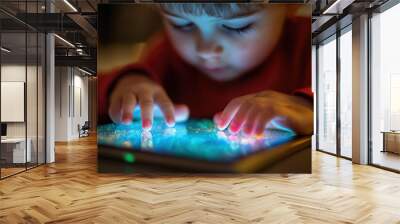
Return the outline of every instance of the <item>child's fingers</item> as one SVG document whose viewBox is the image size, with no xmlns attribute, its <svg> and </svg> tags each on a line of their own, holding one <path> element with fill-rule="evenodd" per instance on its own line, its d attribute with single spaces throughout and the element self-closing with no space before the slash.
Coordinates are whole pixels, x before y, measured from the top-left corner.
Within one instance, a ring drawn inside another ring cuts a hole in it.
<svg viewBox="0 0 400 224">
<path fill-rule="evenodd" d="M 265 130 L 267 123 L 274 117 L 274 113 L 272 110 L 272 106 L 271 108 L 270 106 L 271 110 L 266 111 L 258 116 L 257 120 L 256 121 L 256 125 L 254 129 L 253 130 L 252 134 L 254 134 L 258 136 L 263 134 Z"/>
<path fill-rule="evenodd" d="M 248 103 L 244 102 L 246 103 L 242 103 L 239 109 L 232 120 L 229 126 L 229 130 L 233 133 L 235 133 L 239 132 L 243 125 L 246 121 L 248 112 L 251 107 Z"/>
<path fill-rule="evenodd" d="M 216 123 L 217 127 L 220 121 L 222 112 L 220 112 L 216 113 L 213 117 L 213 121 L 215 125 Z"/>
<path fill-rule="evenodd" d="M 137 102 L 136 100 L 136 96 L 131 93 L 127 94 L 126 94 L 123 96 L 121 109 L 122 109 L 122 122 L 127 124 L 131 122 L 133 117 L 133 111 L 135 107 Z"/>
<path fill-rule="evenodd" d="M 251 108 L 248 113 L 246 122 L 245 123 L 243 127 L 243 132 L 247 135 L 252 135 L 252 133 L 256 126 L 257 116 L 261 113 L 255 108 Z"/>
<path fill-rule="evenodd" d="M 113 97 L 111 97 L 110 100 L 110 104 L 108 114 L 109 112 L 109 116 L 114 123 L 121 123 L 122 114 L 121 111 L 121 98 Z"/>
<path fill-rule="evenodd" d="M 228 104 L 223 111 L 219 120 L 219 122 L 217 126 L 220 130 L 223 130 L 227 128 L 231 121 L 234 117 L 238 110 L 243 100 L 242 98 L 236 98 L 228 103 Z"/>
<path fill-rule="evenodd" d="M 168 126 L 174 126 L 175 124 L 174 108 L 173 104 L 167 95 L 163 92 L 160 92 L 155 95 L 155 101 L 158 105 L 164 115 L 165 120 Z"/>
<path fill-rule="evenodd" d="M 146 130 L 150 130 L 152 126 L 153 116 L 153 109 L 154 105 L 153 96 L 150 94 L 143 93 L 139 95 L 139 102 L 141 109 L 142 127 Z"/>
<path fill-rule="evenodd" d="M 181 122 L 186 121 L 189 117 L 190 112 L 188 106 L 184 105 L 185 104 L 181 104 L 179 105 L 175 105 L 175 121 L 177 122 Z"/>
</svg>

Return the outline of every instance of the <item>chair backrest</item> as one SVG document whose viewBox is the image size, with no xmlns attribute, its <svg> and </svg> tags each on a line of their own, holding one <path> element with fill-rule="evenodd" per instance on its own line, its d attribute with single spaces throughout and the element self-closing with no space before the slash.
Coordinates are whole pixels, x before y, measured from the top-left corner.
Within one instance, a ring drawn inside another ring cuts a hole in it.
<svg viewBox="0 0 400 224">
<path fill-rule="evenodd" d="M 90 124 L 89 121 L 85 121 L 84 126 L 83 124 L 82 128 L 90 128 Z"/>
</svg>

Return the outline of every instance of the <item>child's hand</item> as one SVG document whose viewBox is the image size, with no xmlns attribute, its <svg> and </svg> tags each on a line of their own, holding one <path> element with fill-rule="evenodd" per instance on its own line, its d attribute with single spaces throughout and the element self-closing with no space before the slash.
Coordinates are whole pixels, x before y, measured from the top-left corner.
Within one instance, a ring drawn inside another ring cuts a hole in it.
<svg viewBox="0 0 400 224">
<path fill-rule="evenodd" d="M 282 119 L 282 123 L 281 124 L 291 129 L 300 135 L 312 134 L 313 130 L 313 107 L 312 103 L 301 97 L 284 94 L 273 91 L 264 91 L 259 93 L 247 95 L 233 99 L 228 104 L 222 112 L 215 115 L 214 120 L 218 128 L 222 130 L 228 127 L 231 132 L 236 133 L 241 130 L 248 135 L 262 135 L 267 124 L 274 118 L 278 117 Z"/>
<path fill-rule="evenodd" d="M 140 106 L 141 110 L 142 127 L 147 130 L 151 129 L 153 121 L 153 108 L 155 104 L 159 106 L 164 116 L 166 122 L 168 126 L 174 126 L 176 117 L 188 117 L 189 111 L 186 105 L 182 105 L 174 106 L 172 102 L 162 87 L 143 75 L 131 75 L 125 77 L 118 81 L 110 97 L 109 116 L 116 123 L 130 123 L 133 118 L 133 113 L 134 109 L 137 104 Z"/>
</svg>

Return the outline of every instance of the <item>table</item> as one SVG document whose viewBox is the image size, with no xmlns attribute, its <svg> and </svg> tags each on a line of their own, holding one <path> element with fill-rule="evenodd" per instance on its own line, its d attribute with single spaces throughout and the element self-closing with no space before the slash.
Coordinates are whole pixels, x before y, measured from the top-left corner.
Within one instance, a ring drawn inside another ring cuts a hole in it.
<svg viewBox="0 0 400 224">
<path fill-rule="evenodd" d="M 383 133 L 383 148 L 382 152 L 390 152 L 400 154 L 400 131 L 384 131 L 380 133 Z"/>
<path fill-rule="evenodd" d="M 1 139 L 1 157 L 6 160 L 6 163 L 23 163 L 30 162 L 31 160 L 31 146 L 32 142 L 30 138 L 24 139 L 26 138 L 7 138 L 5 139 Z M 27 142 L 28 144 L 25 143 Z M 26 145 L 27 147 L 24 146 Z M 26 147 L 26 152 L 25 150 Z"/>
</svg>

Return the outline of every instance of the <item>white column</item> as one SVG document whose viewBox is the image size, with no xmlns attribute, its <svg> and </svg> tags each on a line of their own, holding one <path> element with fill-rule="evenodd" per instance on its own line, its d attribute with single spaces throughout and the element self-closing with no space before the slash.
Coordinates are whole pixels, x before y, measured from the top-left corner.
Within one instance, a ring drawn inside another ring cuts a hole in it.
<svg viewBox="0 0 400 224">
<path fill-rule="evenodd" d="M 54 144 L 55 122 L 55 45 L 54 34 L 50 33 L 46 35 L 46 163 L 50 163 L 55 162 L 55 148 Z M 46 1 L 47 12 L 54 12 L 54 7 L 50 1 Z"/>
<path fill-rule="evenodd" d="M 55 57 L 54 50 L 55 46 L 54 41 L 54 34 L 47 34 L 46 39 L 46 49 L 47 47 L 46 58 L 47 63 L 46 72 L 47 73 L 46 80 L 46 84 L 47 88 L 46 95 L 46 104 L 47 102 L 46 113 L 47 117 L 46 118 L 46 146 L 47 144 L 46 153 L 46 163 L 51 163 L 55 161 L 54 137 L 55 129 L 55 69 L 54 71 L 55 65 Z"/>
<path fill-rule="evenodd" d="M 71 67 L 62 67 L 60 66 L 55 69 L 56 76 L 55 79 L 55 113 L 55 141 L 68 141 L 72 139 L 71 133 L 72 117 L 72 88 L 71 84 L 72 76 Z"/>
<path fill-rule="evenodd" d="M 353 33 L 352 38 L 353 53 L 352 58 L 352 70 L 353 75 L 352 84 L 352 93 L 353 97 L 352 104 L 352 159 L 354 163 L 363 164 L 368 164 L 368 38 L 368 15 L 361 15 L 360 17 L 353 19 L 352 28 Z"/>
</svg>

